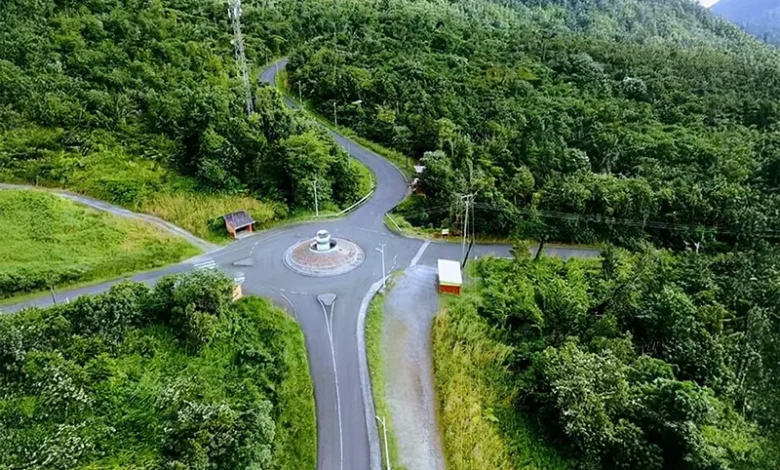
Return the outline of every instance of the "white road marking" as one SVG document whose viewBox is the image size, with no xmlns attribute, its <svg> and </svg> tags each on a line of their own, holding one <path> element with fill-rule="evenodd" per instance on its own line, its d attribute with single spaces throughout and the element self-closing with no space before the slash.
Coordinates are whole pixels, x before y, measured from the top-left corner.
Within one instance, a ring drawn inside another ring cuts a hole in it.
<svg viewBox="0 0 780 470">
<path fill-rule="evenodd" d="M 329 320 L 325 304 L 321 304 L 325 320 L 330 345 L 334 375 L 336 394 L 336 400 L 338 419 L 339 434 L 340 454 L 340 462 L 339 469 L 343 470 L 344 455 L 343 434 L 340 400 L 340 392 L 338 380 L 338 376 L 333 336 L 333 328 L 332 324 L 333 310 L 335 307 L 335 302 L 330 307 L 331 315 Z"/>
<path fill-rule="evenodd" d="M 209 258 L 208 258 L 196 263 L 194 263 L 194 269 L 198 270 L 202 270 L 217 269 L 217 267 L 216 263 L 213 259 Z"/>
<path fill-rule="evenodd" d="M 422 245 L 418 250 L 411 262 L 409 267 L 413 267 L 416 266 L 419 261 L 430 244 L 430 241 L 425 241 Z"/>
<path fill-rule="evenodd" d="M 354 227 L 357 228 L 359 230 L 361 230 L 367 232 L 379 234 L 383 234 L 384 233 L 376 230 L 360 227 Z"/>
</svg>

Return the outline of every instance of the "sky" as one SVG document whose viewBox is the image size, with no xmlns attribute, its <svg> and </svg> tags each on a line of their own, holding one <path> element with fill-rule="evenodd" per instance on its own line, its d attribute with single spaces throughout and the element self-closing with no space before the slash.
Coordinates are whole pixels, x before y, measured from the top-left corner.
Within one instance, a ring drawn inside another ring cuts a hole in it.
<svg viewBox="0 0 780 470">
<path fill-rule="evenodd" d="M 717 3 L 718 0 L 699 0 L 699 3 L 706 7 L 709 7 L 714 4 Z"/>
</svg>

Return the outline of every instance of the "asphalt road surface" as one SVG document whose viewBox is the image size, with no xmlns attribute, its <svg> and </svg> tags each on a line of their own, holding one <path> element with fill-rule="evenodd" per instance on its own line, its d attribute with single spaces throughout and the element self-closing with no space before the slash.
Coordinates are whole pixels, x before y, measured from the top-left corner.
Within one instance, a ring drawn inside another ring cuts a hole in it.
<svg viewBox="0 0 780 470">
<path fill-rule="evenodd" d="M 311 374 L 314 382 L 318 433 L 318 470 L 379 470 L 381 456 L 370 390 L 364 389 L 371 386 L 365 366 L 365 350 L 360 350 L 357 344 L 364 344 L 359 318 L 364 297 L 382 276 L 382 255 L 375 248 L 384 243 L 386 270 L 403 269 L 413 264 L 435 266 L 438 258 L 460 259 L 461 249 L 459 244 L 430 243 L 395 235 L 383 225 L 384 214 L 398 204 L 407 194 L 408 186 L 400 171 L 385 159 L 336 132 L 329 131 L 337 143 L 346 150 L 348 143 L 352 156 L 368 166 L 376 175 L 377 187 L 372 197 L 343 219 L 303 223 L 258 233 L 189 261 L 163 269 L 133 276 L 132 280 L 153 283 L 163 275 L 187 271 L 201 267 L 218 267 L 232 276 L 242 272 L 246 280 L 243 287 L 246 294 L 270 297 L 295 317 L 305 334 Z M 312 238 L 318 229 L 328 229 L 334 237 L 349 239 L 360 245 L 365 253 L 365 261 L 358 269 L 340 276 L 325 278 L 306 277 L 290 271 L 283 263 L 282 256 L 286 249 L 299 241 Z M 60 301 L 107 290 L 122 279 L 58 294 Z M 474 246 L 471 255 L 482 256 L 490 253 L 509 257 L 509 245 Z M 260 81 L 274 87 L 275 75 L 286 66 L 286 58 L 268 67 L 261 75 Z M 550 250 L 546 254 L 564 257 L 584 257 L 598 255 L 594 250 Z M 14 312 L 26 306 L 51 306 L 52 297 L 43 297 L 1 309 Z M 317 298 L 324 294 L 335 294 L 333 305 L 324 305 Z M 101 202 L 102 210 L 110 210 L 111 206 Z"/>
</svg>

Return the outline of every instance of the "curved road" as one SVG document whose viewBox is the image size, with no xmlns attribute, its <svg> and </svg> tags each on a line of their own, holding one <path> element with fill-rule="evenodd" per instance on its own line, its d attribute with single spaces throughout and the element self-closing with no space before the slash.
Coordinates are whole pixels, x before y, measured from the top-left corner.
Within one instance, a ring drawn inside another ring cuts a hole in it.
<svg viewBox="0 0 780 470">
<path fill-rule="evenodd" d="M 380 156 L 335 132 L 329 131 L 337 143 L 346 150 L 348 143 L 352 155 L 370 168 L 376 174 L 377 186 L 372 198 L 343 219 L 303 223 L 259 233 L 197 258 L 168 268 L 135 276 L 130 279 L 151 283 L 163 275 L 186 271 L 205 264 L 217 266 L 232 275 L 244 273 L 244 293 L 270 297 L 294 316 L 305 334 L 311 373 L 315 390 L 318 436 L 318 470 L 380 470 L 381 456 L 366 363 L 363 333 L 365 306 L 378 287 L 382 276 L 382 256 L 375 248 L 384 243 L 387 272 L 415 264 L 434 266 L 438 258 L 460 259 L 461 249 L 457 244 L 433 243 L 397 236 L 383 225 L 384 215 L 407 195 L 407 183 L 397 168 Z M 349 239 L 361 245 L 367 257 L 358 269 L 344 275 L 327 278 L 304 277 L 291 271 L 283 264 L 282 255 L 289 246 L 302 240 L 312 238 L 317 230 L 325 228 L 337 237 Z M 509 245 L 478 245 L 471 250 L 476 257 L 494 253 L 500 256 L 509 256 Z M 548 249 L 547 254 L 567 258 L 599 255 L 596 250 Z M 261 82 L 273 86 L 277 72 L 286 66 L 286 58 L 265 69 L 260 78 Z M 105 291 L 118 280 L 60 294 L 64 298 Z M 5 308 L 11 311 L 34 305 L 45 306 L 52 302 L 48 297 Z M 329 303 L 333 296 L 318 297 L 324 294 L 335 294 L 335 301 Z"/>
</svg>

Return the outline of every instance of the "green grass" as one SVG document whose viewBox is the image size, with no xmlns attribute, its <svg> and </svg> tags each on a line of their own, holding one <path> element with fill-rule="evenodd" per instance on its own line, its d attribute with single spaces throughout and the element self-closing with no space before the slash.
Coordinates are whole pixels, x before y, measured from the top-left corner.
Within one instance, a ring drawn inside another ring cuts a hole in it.
<svg viewBox="0 0 780 470">
<path fill-rule="evenodd" d="M 387 426 L 389 455 L 392 468 L 400 470 L 405 469 L 398 462 L 398 452 L 391 414 L 385 399 L 387 379 L 385 373 L 385 365 L 382 344 L 385 294 L 378 293 L 370 303 L 366 325 L 366 345 L 375 410 L 377 415 L 384 418 Z M 381 424 L 377 423 L 381 442 L 383 468 L 387 467 L 384 443 L 384 433 Z"/>
<path fill-rule="evenodd" d="M 287 210 L 279 205 L 266 203 L 247 196 L 220 194 L 200 194 L 192 192 L 180 192 L 169 194 L 160 194 L 140 203 L 137 208 L 141 212 L 152 214 L 171 222 L 197 236 L 217 243 L 228 241 L 228 236 L 220 216 L 232 212 L 245 209 L 257 222 L 256 228 L 263 229 L 271 227 L 286 218 Z"/>
<path fill-rule="evenodd" d="M 219 243 L 229 241 L 228 235 L 218 218 L 226 213 L 238 210 L 248 210 L 261 225 L 271 225 L 288 214 L 284 205 L 264 202 L 248 196 L 212 192 L 204 193 L 194 178 L 182 176 L 155 159 L 133 157 L 110 136 L 96 130 L 90 137 L 100 144 L 101 150 L 84 155 L 66 152 L 42 152 L 46 158 L 12 161 L 4 167 L 0 161 L 0 182 L 25 183 L 48 188 L 63 188 L 136 211 L 153 214 L 189 231 L 198 237 Z M 37 128 L 20 134 L 12 132 L 0 133 L 0 158 L 5 151 L 11 153 L 18 148 L 36 147 L 38 141 L 62 139 L 62 130 Z"/>
<path fill-rule="evenodd" d="M 292 93 L 289 88 L 288 77 L 287 70 L 280 70 L 276 77 L 277 79 L 276 84 L 278 89 L 288 97 L 300 106 L 312 117 L 327 127 L 338 132 L 364 147 L 383 157 L 395 165 L 401 172 L 408 181 L 413 177 L 413 161 L 399 152 L 385 147 L 369 140 L 361 136 L 351 129 L 343 126 L 338 126 L 317 112 L 309 102 L 305 100 L 301 101 L 297 94 Z"/>
<path fill-rule="evenodd" d="M 448 470 L 561 470 L 573 468 L 573 464 L 559 454 L 536 434 L 532 425 L 514 410 L 511 374 L 504 365 L 511 349 L 489 338 L 489 325 L 477 313 L 474 301 L 468 293 L 463 297 L 443 296 L 443 310 L 435 319 L 432 334 L 436 393 L 439 404 L 439 416 Z"/>
<path fill-rule="evenodd" d="M 76 204 L 54 195 L 36 191 L 0 191 L 0 294 L 0 298 L 4 298 L 75 284 L 117 277 L 127 273 L 160 267 L 198 254 L 199 250 L 182 239 L 144 222 L 125 219 Z"/>
</svg>

